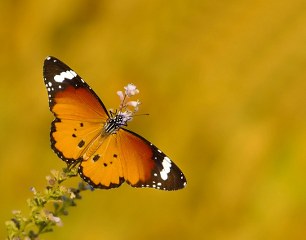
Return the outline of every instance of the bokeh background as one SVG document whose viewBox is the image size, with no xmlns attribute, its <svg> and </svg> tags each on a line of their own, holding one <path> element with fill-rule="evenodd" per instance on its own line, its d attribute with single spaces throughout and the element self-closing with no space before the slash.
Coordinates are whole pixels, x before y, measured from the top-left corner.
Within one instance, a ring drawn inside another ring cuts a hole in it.
<svg viewBox="0 0 306 240">
<path fill-rule="evenodd" d="M 198 0 L 154 1 L 128 0 L 99 1 L 89 0 L 18 1 L 0 0 L 0 84 L 0 170 L 1 182 L 0 235 L 2 239 L 6 236 L 4 222 L 10 218 L 12 210 L 18 209 L 27 214 L 26 199 L 31 196 L 30 187 L 35 186 L 39 191 L 45 184 L 45 177 L 53 169 L 61 169 L 65 164 L 50 150 L 49 129 L 53 117 L 48 108 L 47 94 L 42 78 L 42 64 L 46 55 L 53 55 L 65 62 L 81 75 L 95 90 L 109 109 L 118 106 L 116 91 L 132 81 L 140 90 L 141 112 L 151 115 L 137 118 L 128 126 L 154 143 L 171 157 L 183 170 L 188 180 L 188 185 L 183 191 L 167 192 L 148 189 L 134 189 L 125 184 L 118 189 L 86 192 L 76 208 L 72 208 L 68 216 L 63 218 L 64 226 L 42 237 L 46 239 L 260 239 L 306 239 L 306 33 L 306 4 L 305 0 L 232 1 L 220 0 L 216 1 Z"/>
</svg>

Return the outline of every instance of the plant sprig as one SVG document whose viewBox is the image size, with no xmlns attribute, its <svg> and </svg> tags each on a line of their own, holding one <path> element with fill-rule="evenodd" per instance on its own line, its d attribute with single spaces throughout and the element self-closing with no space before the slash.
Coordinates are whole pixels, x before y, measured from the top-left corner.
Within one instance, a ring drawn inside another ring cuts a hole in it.
<svg viewBox="0 0 306 240">
<path fill-rule="evenodd" d="M 76 205 L 75 201 L 81 198 L 80 192 L 90 189 L 92 190 L 91 186 L 83 182 L 80 183 L 77 188 L 69 188 L 61 184 L 68 179 L 76 176 L 78 171 L 74 168 L 64 168 L 62 171 L 52 170 L 50 175 L 46 176 L 47 184 L 43 191 L 37 191 L 34 186 L 30 189 L 33 194 L 33 197 L 28 199 L 27 202 L 30 212 L 26 218 L 19 210 L 14 210 L 12 219 L 5 222 L 8 236 L 7 239 L 12 240 L 34 240 L 38 239 L 41 234 L 53 231 L 54 226 L 63 226 L 61 217 L 68 214 L 68 208 Z"/>
</svg>

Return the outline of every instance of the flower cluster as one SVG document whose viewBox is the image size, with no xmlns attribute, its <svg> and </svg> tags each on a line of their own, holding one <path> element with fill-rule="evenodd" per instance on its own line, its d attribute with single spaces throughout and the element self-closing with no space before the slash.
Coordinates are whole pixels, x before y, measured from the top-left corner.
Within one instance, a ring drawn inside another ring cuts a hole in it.
<svg viewBox="0 0 306 240">
<path fill-rule="evenodd" d="M 119 96 L 121 102 L 120 105 L 117 115 L 121 115 L 123 118 L 123 122 L 125 122 L 125 123 L 131 120 L 132 120 L 133 115 L 139 110 L 139 105 L 141 104 L 139 100 L 133 101 L 130 100 L 131 97 L 139 93 L 139 91 L 135 85 L 133 84 L 129 84 L 123 88 L 125 89 L 124 93 L 121 91 L 117 91 L 117 95 Z"/>
<path fill-rule="evenodd" d="M 140 104 L 139 100 L 133 101 L 128 101 L 130 97 L 131 97 L 139 93 L 139 91 L 136 87 L 136 86 L 132 84 L 129 84 L 123 88 L 125 89 L 124 95 L 122 91 L 117 91 L 117 95 L 119 96 L 121 102 L 119 111 L 121 111 L 129 106 L 135 107 L 134 108 L 134 112 L 136 112 L 138 111 L 138 107 Z"/>
<path fill-rule="evenodd" d="M 30 190 L 33 194 L 33 197 L 27 200 L 30 211 L 30 213 L 28 217 L 23 216 L 20 210 L 15 210 L 12 212 L 13 218 L 6 222 L 6 226 L 8 234 L 8 239 L 37 239 L 43 233 L 51 232 L 54 226 L 62 226 L 63 224 L 61 217 L 68 214 L 67 208 L 76 205 L 75 200 L 81 198 L 80 192 L 91 188 L 83 182 L 79 184 L 78 188 L 68 188 L 62 185 L 61 184 L 68 179 L 77 175 L 76 169 L 70 169 L 66 168 L 61 171 L 52 170 L 50 175 L 46 177 L 47 181 L 47 185 L 43 192 L 37 191 L 35 187 L 31 187 Z"/>
</svg>

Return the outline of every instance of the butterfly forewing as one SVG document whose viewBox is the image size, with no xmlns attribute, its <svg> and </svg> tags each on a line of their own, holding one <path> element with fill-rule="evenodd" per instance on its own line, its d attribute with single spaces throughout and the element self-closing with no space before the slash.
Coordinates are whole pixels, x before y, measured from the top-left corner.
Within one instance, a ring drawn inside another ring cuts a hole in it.
<svg viewBox="0 0 306 240">
<path fill-rule="evenodd" d="M 74 101 L 83 102 L 88 106 L 94 111 L 98 113 L 104 117 L 108 117 L 108 113 L 104 105 L 97 95 L 83 79 L 68 66 L 56 58 L 52 57 L 48 57 L 45 59 L 43 71 L 45 85 L 47 89 L 48 93 L 50 110 L 53 111 L 53 106 L 57 104 L 56 99 L 63 98 L 65 102 Z M 69 95 L 74 95 L 76 96 L 69 97 Z M 78 110 L 83 110 L 85 109 L 78 108 Z M 67 111 L 72 111 L 72 108 Z M 55 112 L 52 113 L 56 114 Z"/>
<path fill-rule="evenodd" d="M 89 143 L 97 136 L 108 118 L 108 114 L 103 104 L 91 88 L 71 69 L 66 65 L 57 59 L 49 56 L 45 61 L 44 66 L 44 81 L 48 92 L 50 109 L 56 117 L 52 124 L 51 131 L 51 141 L 52 147 L 59 157 L 70 163 L 80 159 L 81 155 L 84 151 Z"/>
</svg>

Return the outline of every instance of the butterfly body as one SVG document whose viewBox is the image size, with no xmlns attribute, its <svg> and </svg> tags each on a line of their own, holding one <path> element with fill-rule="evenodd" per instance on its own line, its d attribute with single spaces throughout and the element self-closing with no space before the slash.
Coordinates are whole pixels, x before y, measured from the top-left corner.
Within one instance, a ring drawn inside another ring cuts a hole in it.
<svg viewBox="0 0 306 240">
<path fill-rule="evenodd" d="M 60 158 L 70 164 L 79 164 L 78 171 L 81 177 L 87 182 L 94 187 L 107 189 L 120 186 L 125 181 L 133 187 L 148 187 L 165 190 L 175 190 L 185 187 L 186 183 L 186 178 L 178 167 L 160 150 L 144 138 L 137 134 L 124 128 L 131 119 L 134 113 L 128 109 L 131 105 L 137 109 L 138 103 L 133 101 L 125 102 L 129 95 L 134 95 L 138 90 L 130 86 L 124 95 L 118 94 L 122 101 L 119 110 L 114 113 L 107 111 L 102 101 L 83 79 L 70 68 L 59 60 L 53 57 L 47 57 L 44 63 L 44 81 L 48 92 L 49 102 L 49 107 L 55 118 L 51 126 L 51 147 Z"/>
</svg>

